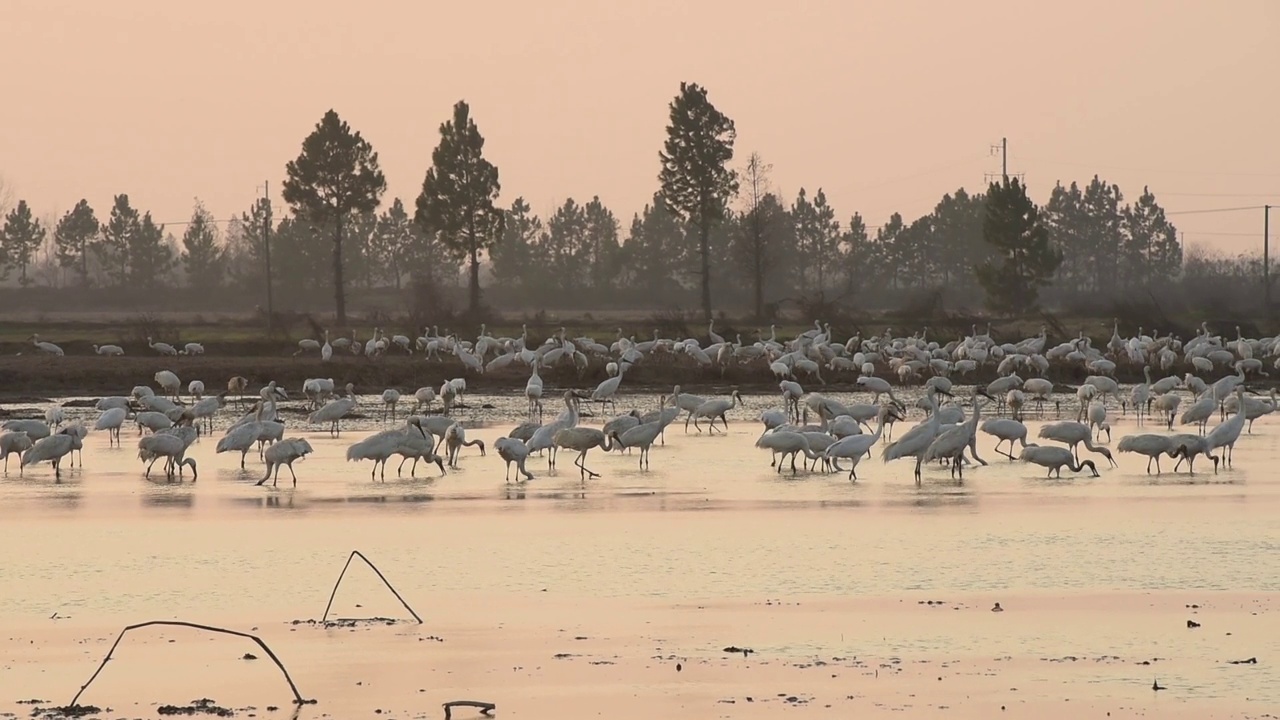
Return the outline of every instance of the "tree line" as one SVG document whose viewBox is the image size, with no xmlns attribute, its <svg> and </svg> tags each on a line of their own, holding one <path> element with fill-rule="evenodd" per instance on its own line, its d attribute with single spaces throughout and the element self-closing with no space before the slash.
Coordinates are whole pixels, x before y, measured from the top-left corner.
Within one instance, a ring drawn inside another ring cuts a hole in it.
<svg viewBox="0 0 1280 720">
<path fill-rule="evenodd" d="M 606 304 L 637 305 L 694 296 L 708 317 L 714 304 L 747 306 L 760 318 L 773 315 L 781 303 L 817 298 L 884 306 L 912 292 L 941 288 L 983 295 L 991 309 L 1016 312 L 1034 308 L 1043 287 L 1078 293 L 1115 294 L 1181 273 L 1184 254 L 1175 228 L 1148 188 L 1128 203 L 1118 187 L 1096 176 L 1084 184 L 1055 185 L 1045 205 L 1035 205 L 1018 179 L 1004 179 L 974 193 L 962 187 L 944 195 L 929 213 L 909 220 L 896 213 L 874 228 L 859 214 L 840 215 L 821 187 L 805 187 L 785 198 L 771 185 L 771 166 L 756 152 L 735 164 L 736 128 L 697 84 L 683 83 L 669 107 L 667 138 L 658 154 L 656 192 L 642 210 L 625 223 L 598 197 L 567 200 L 543 220 L 521 196 L 500 207 L 499 169 L 485 157 L 484 140 L 466 102 L 459 101 L 444 124 L 417 198 L 385 201 L 386 182 L 372 145 L 330 109 L 303 142 L 298 157 L 287 164 L 282 209 L 262 199 L 224 224 L 198 202 L 177 236 L 118 194 L 103 217 L 84 199 L 55 222 L 38 220 L 24 200 L 5 215 L 0 237 L 0 282 L 13 272 L 22 287 L 37 282 L 31 270 L 42 250 L 78 285 L 143 288 L 185 286 L 201 290 L 234 288 L 265 294 L 268 248 L 273 261 L 272 286 L 284 297 L 313 293 L 316 286 L 330 286 L 339 323 L 345 319 L 348 288 L 467 287 L 468 309 L 479 313 L 487 284 L 505 305 L 579 307 Z"/>
</svg>

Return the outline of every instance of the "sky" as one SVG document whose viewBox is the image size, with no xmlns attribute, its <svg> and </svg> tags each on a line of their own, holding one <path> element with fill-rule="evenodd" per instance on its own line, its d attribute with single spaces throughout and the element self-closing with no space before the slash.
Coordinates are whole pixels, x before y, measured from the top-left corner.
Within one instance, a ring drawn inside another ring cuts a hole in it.
<svg viewBox="0 0 1280 720">
<path fill-rule="evenodd" d="M 14 197 L 27 200 L 39 216 L 63 213 L 84 197 L 104 216 L 117 192 L 161 222 L 186 221 L 197 197 L 220 219 L 246 210 L 267 182 L 278 203 L 284 169 L 326 110 L 333 108 L 375 147 L 388 180 L 387 197 L 416 198 L 442 123 L 464 98 L 486 139 L 485 153 L 499 168 L 504 206 L 521 195 L 544 217 L 570 196 L 582 202 L 598 195 L 626 226 L 655 192 L 669 103 L 683 81 L 697 82 L 737 125 L 736 166 L 755 150 L 773 167 L 772 186 L 787 198 L 822 187 L 842 222 L 858 211 L 873 228 L 898 211 L 909 220 L 929 211 L 945 191 L 981 189 L 1001 164 L 990 148 L 1007 137 L 1009 172 L 1023 174 L 1034 199 L 1043 203 L 1056 182 L 1087 181 L 1096 173 L 1134 199 L 1149 185 L 1189 241 L 1236 252 L 1261 248 L 1263 204 L 1280 202 L 1280 1 L 1079 0 L 1075 2 L 870 0 L 645 0 L 641 2 L 478 0 L 467 3 L 312 0 L 190 2 L 3 0 L 0 66 L 7 68 L 0 140 L 0 177 Z M 1237 212 L 1188 212 L 1254 206 Z"/>
</svg>

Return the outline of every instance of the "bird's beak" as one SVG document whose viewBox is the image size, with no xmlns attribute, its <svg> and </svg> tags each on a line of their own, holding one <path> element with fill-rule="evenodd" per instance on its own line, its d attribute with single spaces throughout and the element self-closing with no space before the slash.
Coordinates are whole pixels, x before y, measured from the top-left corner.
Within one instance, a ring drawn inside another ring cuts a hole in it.
<svg viewBox="0 0 1280 720">
<path fill-rule="evenodd" d="M 980 395 L 987 398 L 988 400 L 995 401 L 995 398 L 985 391 L 979 391 Z"/>
</svg>

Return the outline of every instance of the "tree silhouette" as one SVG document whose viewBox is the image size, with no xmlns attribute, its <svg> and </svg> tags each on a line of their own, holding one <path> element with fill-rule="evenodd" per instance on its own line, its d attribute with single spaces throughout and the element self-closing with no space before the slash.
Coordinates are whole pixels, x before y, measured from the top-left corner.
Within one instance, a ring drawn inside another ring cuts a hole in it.
<svg viewBox="0 0 1280 720">
<path fill-rule="evenodd" d="M 1167 220 L 1164 210 L 1157 203 L 1149 188 L 1144 186 L 1143 193 L 1135 203 L 1125 207 L 1122 213 L 1122 229 L 1123 237 L 1122 250 L 1127 272 L 1127 284 L 1142 286 L 1157 278 L 1171 278 L 1177 274 L 1182 264 L 1182 250 L 1177 238 L 1177 229 Z"/>
<path fill-rule="evenodd" d="M 54 231 L 54 239 L 57 259 L 60 266 L 66 268 L 74 267 L 82 286 L 87 286 L 89 282 L 88 254 L 91 243 L 99 232 L 99 223 L 92 208 L 85 199 L 81 199 L 72 210 L 68 211 L 59 221 Z"/>
<path fill-rule="evenodd" d="M 457 259 L 469 258 L 469 309 L 474 314 L 479 312 L 481 301 L 479 254 L 491 248 L 502 236 L 505 215 L 495 204 L 500 191 L 498 168 L 483 157 L 484 140 L 469 113 L 469 106 L 464 100 L 455 104 L 452 119 L 440 125 L 441 140 L 432 153 L 432 167 L 427 170 L 422 190 L 416 201 L 416 220 L 427 233 L 437 235 L 444 246 Z"/>
<path fill-rule="evenodd" d="M 731 244 L 736 262 L 745 272 L 751 284 L 754 316 L 759 322 L 765 320 L 765 299 L 766 283 L 771 276 L 777 276 L 782 268 L 789 227 L 786 210 L 776 196 L 770 190 L 769 175 L 773 167 L 764 161 L 758 152 L 751 152 L 742 172 L 742 210 L 738 217 L 738 227 Z"/>
<path fill-rule="evenodd" d="M 384 280 L 390 280 L 397 290 L 401 289 L 404 274 L 409 270 L 414 252 L 418 250 L 417 246 L 421 240 L 422 234 L 410 217 L 401 199 L 397 197 L 389 208 L 380 215 L 371 242 L 371 258 L 375 267 L 380 269 L 379 275 Z"/>
<path fill-rule="evenodd" d="M 650 292 L 667 292 L 681 288 L 676 276 L 680 268 L 681 252 L 687 245 L 687 227 L 667 204 L 660 193 L 655 193 L 651 203 L 646 205 L 641 213 L 634 215 L 623 251 L 628 279 L 632 285 Z"/>
<path fill-rule="evenodd" d="M 594 196 L 583 208 L 585 253 L 589 270 L 589 282 L 592 288 L 599 291 L 612 288 L 620 267 L 619 224 L 614 214 L 600 200 L 598 196 Z"/>
<path fill-rule="evenodd" d="M 986 292 L 988 305 L 992 310 L 1024 313 L 1036 308 L 1039 288 L 1049 284 L 1061 261 L 1061 256 L 1050 244 L 1047 232 L 1039 217 L 1039 211 L 1017 179 L 1013 178 L 999 183 L 992 183 L 987 193 L 986 212 L 983 229 L 984 237 L 996 256 L 977 269 L 977 278 Z"/>
<path fill-rule="evenodd" d="M 337 322 L 342 325 L 346 323 L 345 291 L 343 273 L 343 232 L 350 213 L 375 211 L 386 188 L 385 178 L 380 168 L 377 154 L 359 132 L 355 132 L 331 109 L 325 114 L 312 133 L 304 139 L 300 156 L 287 164 L 283 195 L 295 212 L 303 215 L 316 225 L 331 226 L 333 231 L 333 275 Z"/>
<path fill-rule="evenodd" d="M 175 260 L 172 238 L 166 237 L 164 226 L 155 224 L 149 211 L 142 216 L 136 232 L 130 238 L 128 245 L 128 276 L 131 287 L 152 288 L 165 285 L 165 279 Z"/>
<path fill-rule="evenodd" d="M 728 202 L 738 191 L 737 175 L 727 164 L 732 160 L 736 131 L 733 122 L 710 103 L 706 90 L 695 83 L 682 82 L 679 93 L 670 104 L 669 122 L 664 149 L 659 153 L 662 167 L 659 177 L 662 195 L 668 206 L 680 219 L 698 228 L 701 264 L 702 306 L 705 320 L 710 321 L 712 315 L 710 258 L 711 227 L 725 218 Z"/>
<path fill-rule="evenodd" d="M 544 231 L 543 223 L 530 207 L 523 197 L 518 197 L 506 212 L 503 237 L 490 251 L 494 279 L 501 284 L 511 287 L 530 287 L 534 285 L 534 275 L 538 270 L 538 264 L 535 260 L 535 253 L 539 251 L 538 243 Z"/>
<path fill-rule="evenodd" d="M 198 199 L 191 217 L 184 231 L 182 239 L 183 250 L 181 260 L 187 274 L 189 285 L 194 288 L 209 289 L 221 287 L 225 268 L 223 250 L 219 244 L 215 218 Z"/>
<path fill-rule="evenodd" d="M 114 197 L 113 205 L 108 222 L 104 223 L 98 236 L 90 245 L 108 279 L 116 286 L 123 286 L 128 278 L 129 249 L 134 242 L 134 237 L 139 231 L 139 214 L 130 204 L 128 194 L 119 194 Z"/>
<path fill-rule="evenodd" d="M 30 207 L 25 200 L 19 200 L 17 206 L 6 215 L 3 228 L 0 233 L 0 281 L 7 277 L 9 267 L 17 267 L 19 271 L 19 284 L 25 288 L 32 282 L 27 272 L 35 252 L 39 249 L 47 234 L 47 229 L 33 215 Z"/>
</svg>

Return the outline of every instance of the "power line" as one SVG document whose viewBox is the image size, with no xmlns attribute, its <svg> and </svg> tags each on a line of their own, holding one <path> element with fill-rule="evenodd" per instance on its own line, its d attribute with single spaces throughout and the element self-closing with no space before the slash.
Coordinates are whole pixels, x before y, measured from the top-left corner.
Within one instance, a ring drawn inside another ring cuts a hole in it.
<svg viewBox="0 0 1280 720">
<path fill-rule="evenodd" d="M 1255 198 L 1261 198 L 1265 199 L 1269 198 L 1280 199 L 1280 194 L 1276 193 L 1205 193 L 1183 192 L 1160 192 L 1160 196 L 1194 197 Z"/>
<path fill-rule="evenodd" d="M 1216 208 L 1193 210 L 1166 212 L 1166 216 L 1197 214 L 1233 212 L 1240 211 L 1263 209 L 1265 205 L 1256 205 L 1254 206 L 1246 206 L 1223 208 Z"/>
<path fill-rule="evenodd" d="M 1060 165 L 1078 167 L 1087 167 L 1102 170 L 1115 170 L 1119 171 L 1164 174 L 1174 174 L 1220 176 L 1257 177 L 1280 177 L 1280 173 L 1229 172 L 1218 171 L 1171 170 L 1165 169 L 1137 168 L 1102 165 L 1081 162 L 1065 161 L 1043 158 L 1031 157 L 1020 155 L 1021 159 L 1053 165 Z"/>
</svg>

